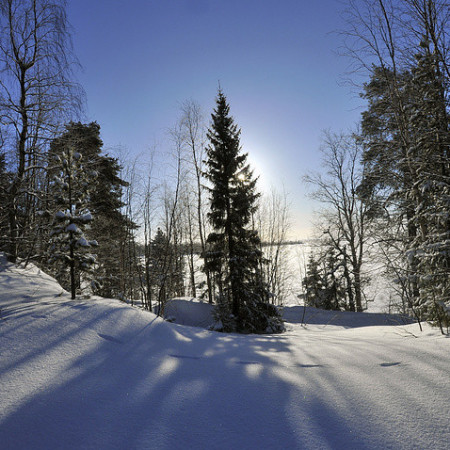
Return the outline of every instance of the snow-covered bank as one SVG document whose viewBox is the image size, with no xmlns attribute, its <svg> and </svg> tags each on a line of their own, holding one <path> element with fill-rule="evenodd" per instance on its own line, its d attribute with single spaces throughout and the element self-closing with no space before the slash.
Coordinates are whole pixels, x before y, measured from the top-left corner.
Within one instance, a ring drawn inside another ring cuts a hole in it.
<svg viewBox="0 0 450 450">
<path fill-rule="evenodd" d="M 287 323 L 287 333 L 273 336 L 247 336 L 222 334 L 165 322 L 153 315 L 114 300 L 96 299 L 71 301 L 54 280 L 34 269 L 24 271 L 9 265 L 0 270 L 0 448 L 5 449 L 152 449 L 207 448 L 211 449 L 346 448 L 358 449 L 391 448 L 423 448 L 446 449 L 450 440 L 450 340 L 429 327 L 421 334 L 417 325 L 351 326 L 351 320 L 345 324 L 314 324 L 311 319 L 306 328 L 297 323 Z"/>
</svg>

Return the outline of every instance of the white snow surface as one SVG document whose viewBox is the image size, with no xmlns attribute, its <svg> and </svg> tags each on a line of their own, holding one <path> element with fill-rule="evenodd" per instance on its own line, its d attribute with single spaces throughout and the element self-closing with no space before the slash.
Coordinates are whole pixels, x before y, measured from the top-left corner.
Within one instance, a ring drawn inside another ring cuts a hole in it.
<svg viewBox="0 0 450 450">
<path fill-rule="evenodd" d="M 287 323 L 287 331 L 279 335 L 247 335 L 223 334 L 199 328 L 165 322 L 153 314 L 114 300 L 98 298 L 72 300 L 54 280 L 34 267 L 18 268 L 1 260 L 0 267 L 0 448 L 7 449 L 448 449 L 450 440 L 450 340 L 426 325 L 422 334 L 417 325 L 379 325 L 380 316 L 367 314 L 352 325 L 351 317 L 334 325 L 330 314 L 317 311 L 309 324 Z"/>
</svg>

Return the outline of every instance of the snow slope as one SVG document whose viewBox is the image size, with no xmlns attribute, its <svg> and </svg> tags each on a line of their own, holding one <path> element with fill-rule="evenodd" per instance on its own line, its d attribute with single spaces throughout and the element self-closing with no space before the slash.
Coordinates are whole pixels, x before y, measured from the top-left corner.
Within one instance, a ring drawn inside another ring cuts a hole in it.
<svg viewBox="0 0 450 450">
<path fill-rule="evenodd" d="M 450 340 L 428 327 L 420 334 L 417 325 L 352 326 L 349 320 L 343 325 L 333 325 L 316 315 L 314 323 L 304 327 L 297 323 L 287 323 L 288 332 L 277 336 L 227 335 L 165 322 L 153 315 L 114 300 L 96 299 L 71 301 L 53 279 L 33 268 L 23 270 L 3 263 L 0 272 L 0 449 L 354 449 L 447 449 L 450 441 Z"/>
</svg>

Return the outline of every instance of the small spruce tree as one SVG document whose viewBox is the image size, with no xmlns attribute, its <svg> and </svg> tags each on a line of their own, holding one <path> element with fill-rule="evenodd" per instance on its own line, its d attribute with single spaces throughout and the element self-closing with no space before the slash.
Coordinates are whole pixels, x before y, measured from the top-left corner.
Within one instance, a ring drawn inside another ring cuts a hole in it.
<svg viewBox="0 0 450 450">
<path fill-rule="evenodd" d="M 95 256 L 90 253 L 91 248 L 98 245 L 96 240 L 87 240 L 84 234 L 84 229 L 92 220 L 92 215 L 87 207 L 89 192 L 89 187 L 96 173 L 86 173 L 82 164 L 82 155 L 76 150 L 74 145 L 68 144 L 61 154 L 51 153 L 51 167 L 54 174 L 52 179 L 53 205 L 53 220 L 49 237 L 48 261 L 57 267 L 56 277 L 64 285 L 70 284 L 71 298 L 75 299 L 77 290 L 80 286 L 80 272 L 89 272 L 95 262 Z"/>
<path fill-rule="evenodd" d="M 326 248 L 325 253 L 317 260 L 311 252 L 308 260 L 306 273 L 303 279 L 303 286 L 305 293 L 305 306 L 310 306 L 322 309 L 333 310 L 348 309 L 345 299 L 345 290 L 343 284 L 343 276 L 339 273 L 342 265 L 333 248 Z"/>
</svg>

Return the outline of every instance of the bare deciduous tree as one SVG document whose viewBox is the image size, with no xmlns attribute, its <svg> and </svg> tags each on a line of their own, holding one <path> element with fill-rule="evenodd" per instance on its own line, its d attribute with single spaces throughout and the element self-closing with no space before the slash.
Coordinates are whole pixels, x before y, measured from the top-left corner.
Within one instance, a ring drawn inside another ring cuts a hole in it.
<svg viewBox="0 0 450 450">
<path fill-rule="evenodd" d="M 163 184 L 162 201 L 162 208 L 164 231 L 164 248 L 162 252 L 162 256 L 158 289 L 157 295 L 158 305 L 158 314 L 164 314 L 164 308 L 170 294 L 175 293 L 179 293 L 182 276 L 182 235 L 181 214 L 180 210 L 181 206 L 181 192 L 185 175 L 184 159 L 184 135 L 182 127 L 179 122 L 170 132 L 173 148 L 171 156 L 174 163 L 173 171 L 174 169 L 173 182 L 171 186 L 167 182 Z"/>
<path fill-rule="evenodd" d="M 359 164 L 360 156 L 362 149 L 355 136 L 350 136 L 326 133 L 324 137 L 323 156 L 323 164 L 327 171 L 323 174 L 309 175 L 304 177 L 305 181 L 314 187 L 313 197 L 324 205 L 324 210 L 320 213 L 323 219 L 317 225 L 328 242 L 329 240 L 342 259 L 345 271 L 348 271 L 348 281 L 351 281 L 351 287 L 356 311 L 362 311 L 363 288 L 362 284 L 362 268 L 367 240 L 367 228 L 370 220 L 369 205 L 358 198 L 357 189 L 361 180 L 362 174 Z"/>
<path fill-rule="evenodd" d="M 81 109 L 83 97 L 81 88 L 71 80 L 72 70 L 76 61 L 72 53 L 71 42 L 64 5 L 63 1 L 53 0 L 0 0 L 0 119 L 5 139 L 5 144 L 14 176 L 9 189 L 9 253 L 13 260 L 19 255 L 19 241 L 26 236 L 29 223 L 37 211 L 40 192 L 39 175 L 44 171 L 42 156 L 50 138 L 54 137 L 57 126 L 66 121 Z"/>
<path fill-rule="evenodd" d="M 153 153 L 152 153 L 145 176 L 142 195 L 142 203 L 141 207 L 142 211 L 144 250 L 144 274 L 140 277 L 141 283 L 141 289 L 143 293 L 143 305 L 145 309 L 152 311 L 153 290 L 151 273 L 152 251 L 153 247 L 151 244 L 153 225 L 153 218 L 156 206 L 154 203 L 158 186 L 153 175 Z"/>
<path fill-rule="evenodd" d="M 273 187 L 268 194 L 262 196 L 256 218 L 262 243 L 263 260 L 266 266 L 262 271 L 265 275 L 268 288 L 271 295 L 272 303 L 281 305 L 288 294 L 292 282 L 291 264 L 289 250 L 286 245 L 287 237 L 290 227 L 290 212 L 287 194 L 277 192 Z"/>
<path fill-rule="evenodd" d="M 202 254 L 205 259 L 205 266 L 204 270 L 206 278 L 208 297 L 209 303 L 212 303 L 213 297 L 213 293 L 211 275 L 207 265 L 206 236 L 208 232 L 206 229 L 207 225 L 204 200 L 204 189 L 202 184 L 203 180 L 203 163 L 205 143 L 205 128 L 200 107 L 196 102 L 190 100 L 183 103 L 181 110 L 182 114 L 181 122 L 185 135 L 185 143 L 189 151 L 189 155 L 188 160 L 190 161 L 191 173 L 194 179 L 194 193 L 196 200 L 195 204 L 196 218 L 201 249 Z"/>
</svg>

